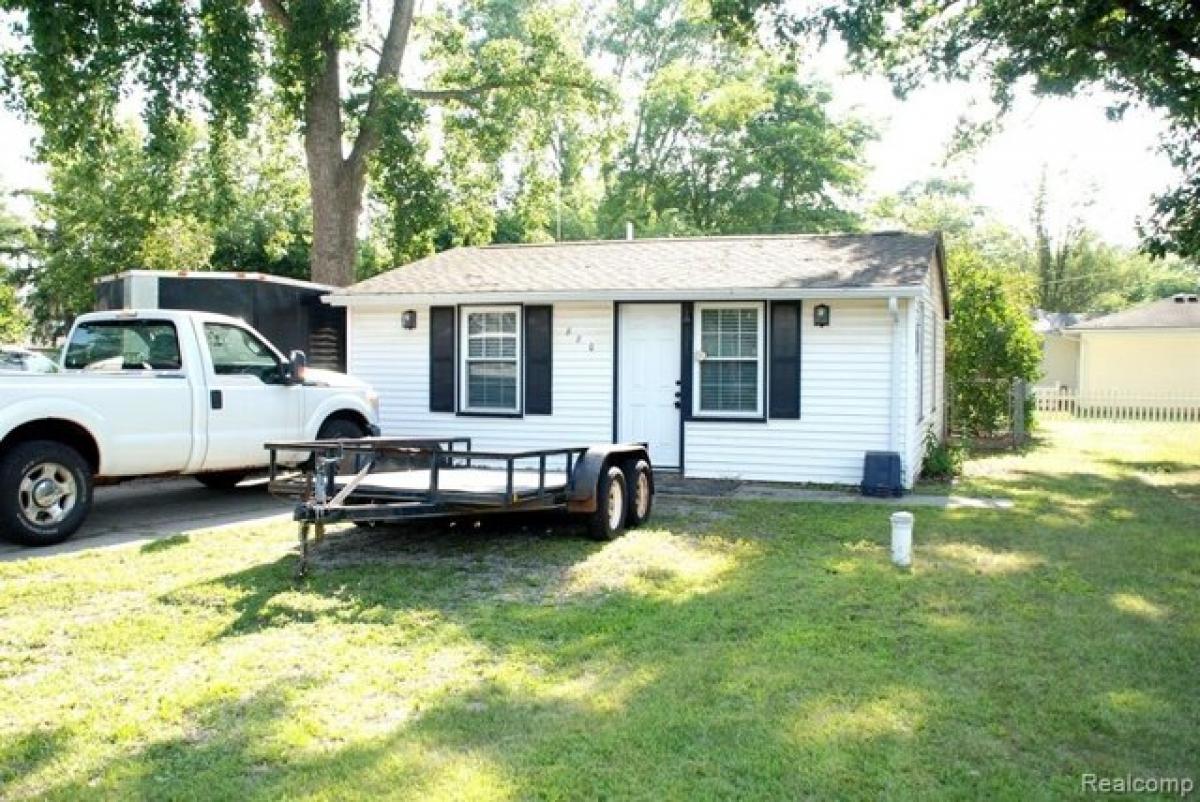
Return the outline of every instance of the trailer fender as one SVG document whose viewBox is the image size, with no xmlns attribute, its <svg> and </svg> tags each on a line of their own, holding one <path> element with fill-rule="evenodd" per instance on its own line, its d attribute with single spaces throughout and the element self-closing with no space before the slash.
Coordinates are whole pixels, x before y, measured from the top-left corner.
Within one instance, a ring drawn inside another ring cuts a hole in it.
<svg viewBox="0 0 1200 802">
<path fill-rule="evenodd" d="M 612 464 L 643 459 L 650 463 L 649 455 L 645 446 L 641 444 L 602 444 L 589 447 L 576 465 L 572 473 L 567 504 L 568 513 L 591 513 L 597 509 L 597 490 L 600 479 Z M 651 472 L 651 486 L 653 489 L 653 472 Z"/>
</svg>

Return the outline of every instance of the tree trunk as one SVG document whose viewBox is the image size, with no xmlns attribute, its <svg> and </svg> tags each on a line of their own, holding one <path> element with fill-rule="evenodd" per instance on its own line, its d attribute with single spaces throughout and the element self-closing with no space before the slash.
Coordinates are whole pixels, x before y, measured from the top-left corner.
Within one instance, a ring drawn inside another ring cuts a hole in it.
<svg viewBox="0 0 1200 802">
<path fill-rule="evenodd" d="M 344 287 L 354 282 L 357 247 L 357 227 L 361 210 L 362 182 L 354 180 L 344 168 L 336 170 L 336 177 L 331 180 L 315 178 L 314 173 L 325 171 L 314 170 L 314 162 L 310 156 L 311 197 L 313 220 L 313 239 L 311 253 L 311 280 L 318 283 Z"/>
<path fill-rule="evenodd" d="M 343 156 L 343 123 L 339 90 L 340 76 L 337 45 L 329 41 L 324 48 L 325 61 L 322 76 L 308 89 L 305 100 L 305 146 L 313 215 L 313 239 L 311 253 L 311 280 L 340 287 L 353 283 L 357 246 L 357 226 L 362 204 L 364 185 L 363 170 Z"/>
</svg>

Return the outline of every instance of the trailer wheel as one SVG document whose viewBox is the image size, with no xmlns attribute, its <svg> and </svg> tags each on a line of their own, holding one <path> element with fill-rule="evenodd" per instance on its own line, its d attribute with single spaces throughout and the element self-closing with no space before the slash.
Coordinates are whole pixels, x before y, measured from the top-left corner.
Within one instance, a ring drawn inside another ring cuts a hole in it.
<svg viewBox="0 0 1200 802">
<path fill-rule="evenodd" d="M 611 466 L 600 479 L 596 492 L 597 508 L 591 515 L 589 521 L 589 534 L 592 539 L 603 541 L 612 540 L 622 532 L 626 521 L 627 499 L 626 484 L 624 474 L 618 466 Z"/>
<path fill-rule="evenodd" d="M 90 510 L 92 499 L 92 481 L 90 468 L 77 451 L 66 445 L 53 441 L 38 440 L 18 444 L 0 459 L 0 535 L 19 544 L 36 546 L 57 544 L 66 540 L 78 529 Z"/>
<path fill-rule="evenodd" d="M 645 460 L 638 460 L 630 466 L 626 472 L 627 485 L 630 489 L 628 496 L 628 508 L 626 514 L 626 525 L 631 529 L 639 526 L 649 519 L 651 514 L 653 498 L 653 488 L 650 464 Z"/>
<path fill-rule="evenodd" d="M 232 490 L 247 476 L 249 472 L 238 470 L 199 473 L 193 477 L 200 483 L 211 490 Z"/>
</svg>

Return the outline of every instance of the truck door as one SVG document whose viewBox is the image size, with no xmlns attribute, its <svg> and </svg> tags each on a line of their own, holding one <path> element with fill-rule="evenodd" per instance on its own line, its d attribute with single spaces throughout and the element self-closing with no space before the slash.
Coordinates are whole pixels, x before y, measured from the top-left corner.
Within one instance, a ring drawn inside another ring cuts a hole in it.
<svg viewBox="0 0 1200 802">
<path fill-rule="evenodd" d="M 262 446 L 266 441 L 298 438 L 303 414 L 304 390 L 301 385 L 285 383 L 284 365 L 276 352 L 251 330 L 238 325 L 219 322 L 203 322 L 202 327 L 207 353 L 207 453 L 203 462 L 203 470 L 209 471 L 266 465 L 268 455 Z"/>
<path fill-rule="evenodd" d="M 193 449 L 191 388 L 184 371 L 198 375 L 200 366 L 184 362 L 175 323 L 167 320 L 129 316 L 81 322 L 73 330 L 64 354 L 64 368 L 88 378 L 79 384 L 80 401 L 95 410 L 109 425 L 103 468 L 106 475 L 117 476 L 179 472 L 189 464 Z"/>
</svg>

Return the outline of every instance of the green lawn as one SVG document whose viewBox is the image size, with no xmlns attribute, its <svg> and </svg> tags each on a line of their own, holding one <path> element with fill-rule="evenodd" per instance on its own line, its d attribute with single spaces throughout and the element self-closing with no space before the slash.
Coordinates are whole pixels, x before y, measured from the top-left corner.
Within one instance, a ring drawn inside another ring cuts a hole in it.
<svg viewBox="0 0 1200 802">
<path fill-rule="evenodd" d="M 335 534 L 326 540 L 309 580 L 294 583 L 293 527 L 283 525 L 0 565 L 0 797 L 203 799 L 521 799 L 932 798 L 1051 799 L 1078 792 L 1081 773 L 1200 776 L 1200 427 L 1058 425 L 1027 453 L 972 460 L 961 492 L 1004 495 L 1017 500 L 1016 511 L 917 509 L 915 567 L 906 574 L 889 565 L 887 508 L 863 505 L 720 503 L 661 511 L 651 527 L 604 546 L 562 533 L 517 530 L 418 536 Z"/>
</svg>

